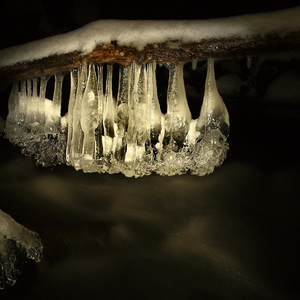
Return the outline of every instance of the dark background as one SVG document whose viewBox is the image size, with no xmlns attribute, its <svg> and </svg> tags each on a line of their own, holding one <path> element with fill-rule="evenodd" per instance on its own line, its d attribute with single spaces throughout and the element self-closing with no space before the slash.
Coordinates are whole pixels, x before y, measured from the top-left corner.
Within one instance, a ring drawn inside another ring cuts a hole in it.
<svg viewBox="0 0 300 300">
<path fill-rule="evenodd" d="M 295 0 L 283 1 L 239 1 L 235 0 L 231 1 L 219 1 L 215 0 L 205 1 L 194 0 L 180 1 L 137 1 L 117 1 L 107 0 L 103 1 L 91 0 L 82 1 L 80 0 L 67 1 L 17 0 L 1 0 L 0 41 L 0 48 L 4 48 L 49 36 L 70 31 L 80 27 L 90 22 L 100 19 L 197 19 L 232 16 L 235 15 L 269 11 L 291 7 L 299 5 L 299 1 Z"/>
<path fill-rule="evenodd" d="M 44 245 L 44 258 L 40 264 L 28 263 L 15 286 L 0 291 L 0 298 L 7 299 L 176 299 L 299 299 L 299 269 L 297 263 L 299 252 L 299 204 L 300 194 L 299 175 L 300 161 L 299 157 L 300 109 L 299 103 L 291 106 L 283 101 L 275 105 L 257 99 L 253 101 L 242 99 L 224 99 L 230 115 L 231 128 L 229 153 L 224 165 L 209 176 L 199 177 L 188 175 L 168 177 L 153 175 L 138 179 L 127 178 L 122 175 L 86 174 L 63 165 L 52 169 L 36 167 L 33 161 L 21 155 L 19 148 L 0 137 L 0 208 L 25 226 L 39 233 Z M 135 19 L 190 19 L 219 17 L 280 9 L 297 5 L 299 1 L 284 1 L 278 2 L 260 1 L 185 1 L 174 3 L 159 1 L 137 1 L 133 2 L 99 1 L 13 1 L 3 0 L 1 4 L 1 33 L 0 48 L 11 46 L 75 29 L 97 19 L 110 18 Z"/>
</svg>

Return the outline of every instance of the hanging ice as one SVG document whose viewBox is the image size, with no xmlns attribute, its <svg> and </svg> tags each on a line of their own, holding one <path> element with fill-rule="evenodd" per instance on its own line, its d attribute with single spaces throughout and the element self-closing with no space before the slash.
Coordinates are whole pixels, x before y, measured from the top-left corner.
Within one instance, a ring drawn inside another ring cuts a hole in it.
<svg viewBox="0 0 300 300">
<path fill-rule="evenodd" d="M 38 234 L 27 229 L 15 221 L 7 214 L 0 210 L 0 289 L 4 288 L 5 284 L 13 285 L 16 281 L 16 277 L 20 274 L 22 265 L 22 260 L 27 259 L 31 259 L 37 262 L 41 260 L 43 246 L 39 237 L 38 238 Z"/>
<path fill-rule="evenodd" d="M 198 175 L 204 175 L 213 172 L 214 168 L 222 164 L 226 156 L 228 148 L 227 138 L 229 134 L 229 116 L 225 105 L 217 89 L 214 71 L 214 62 L 212 59 L 208 59 L 207 74 L 205 85 L 205 92 L 200 114 L 196 124 L 195 130 L 196 136 L 190 167 L 191 173 Z"/>
<path fill-rule="evenodd" d="M 167 113 L 162 115 L 157 94 L 156 81 L 156 62 L 141 64 L 133 62 L 129 65 L 119 67 L 119 79 L 117 100 L 113 96 L 113 64 L 97 65 L 83 63 L 80 67 L 70 72 L 71 86 L 68 112 L 66 116 L 60 116 L 63 74 L 55 74 L 55 86 L 52 100 L 45 99 L 45 94 L 48 78 L 38 78 L 14 83 L 9 102 L 9 113 L 6 126 L 6 136 L 14 143 L 22 146 L 25 154 L 31 155 L 42 165 L 65 163 L 85 172 L 95 172 L 122 173 L 129 177 L 138 177 L 155 172 L 162 175 L 185 174 L 189 169 L 192 174 L 201 175 L 209 174 L 224 161 L 228 148 L 229 116 L 224 103 L 217 90 L 214 72 L 213 60 L 209 59 L 208 63 L 204 97 L 199 119 L 192 120 L 185 92 L 183 72 L 183 63 L 168 63 L 169 77 L 167 96 Z M 193 69 L 197 65 L 193 61 Z"/>
</svg>

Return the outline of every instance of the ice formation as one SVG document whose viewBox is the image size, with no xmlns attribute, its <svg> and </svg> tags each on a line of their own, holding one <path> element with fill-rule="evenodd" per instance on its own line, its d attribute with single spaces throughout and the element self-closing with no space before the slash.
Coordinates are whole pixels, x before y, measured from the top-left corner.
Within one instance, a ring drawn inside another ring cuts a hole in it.
<svg viewBox="0 0 300 300">
<path fill-rule="evenodd" d="M 167 96 L 167 114 L 162 114 L 157 94 L 156 79 L 156 62 L 140 65 L 134 62 L 127 66 L 119 65 L 119 82 L 117 100 L 113 96 L 113 64 L 102 65 L 84 64 L 70 72 L 71 86 L 67 116 L 60 117 L 63 74 L 55 74 L 53 100 L 45 99 L 45 93 L 48 77 L 24 80 L 13 85 L 9 101 L 9 113 L 6 124 L 6 136 L 14 143 L 20 145 L 25 153 L 34 157 L 38 163 L 47 166 L 66 162 L 77 170 L 81 169 L 85 172 L 114 173 L 120 172 L 129 177 L 138 177 L 156 172 L 161 175 L 170 175 L 183 174 L 190 170 L 192 174 L 199 175 L 209 174 L 222 163 L 228 150 L 229 118 L 225 105 L 217 89 L 214 72 L 214 60 L 208 59 L 204 98 L 199 118 L 193 121 L 188 105 L 185 90 L 183 74 L 183 63 L 168 63 L 169 77 Z"/>
<path fill-rule="evenodd" d="M 38 234 L 27 229 L 15 221 L 7 214 L 0 210 L 0 289 L 4 288 L 5 284 L 13 285 L 16 281 L 18 275 L 20 274 L 22 265 L 26 259 L 31 259 L 37 262 L 41 260 L 43 246 L 39 237 Z"/>
</svg>

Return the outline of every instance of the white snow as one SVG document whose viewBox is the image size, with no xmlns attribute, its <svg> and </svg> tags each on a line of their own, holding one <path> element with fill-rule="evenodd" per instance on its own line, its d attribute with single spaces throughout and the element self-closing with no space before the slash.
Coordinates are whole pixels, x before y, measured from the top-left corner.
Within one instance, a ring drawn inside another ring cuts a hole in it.
<svg viewBox="0 0 300 300">
<path fill-rule="evenodd" d="M 81 28 L 71 32 L 35 41 L 22 45 L 4 49 L 0 51 L 0 67 L 13 65 L 20 62 L 36 60 L 53 55 L 79 51 L 83 54 L 89 53 L 94 49 L 96 45 L 109 43 L 112 41 L 117 41 L 119 45 L 134 46 L 140 51 L 149 43 L 159 43 L 172 40 L 179 40 L 185 42 L 198 42 L 206 38 L 245 37 L 253 35 L 258 35 L 263 36 L 268 33 L 277 32 L 283 36 L 289 33 L 300 29 L 300 6 L 294 8 L 273 12 L 249 15 L 238 16 L 219 19 L 201 20 L 186 20 L 176 21 L 170 20 L 166 21 L 142 20 L 102 20 L 91 23 Z"/>
</svg>

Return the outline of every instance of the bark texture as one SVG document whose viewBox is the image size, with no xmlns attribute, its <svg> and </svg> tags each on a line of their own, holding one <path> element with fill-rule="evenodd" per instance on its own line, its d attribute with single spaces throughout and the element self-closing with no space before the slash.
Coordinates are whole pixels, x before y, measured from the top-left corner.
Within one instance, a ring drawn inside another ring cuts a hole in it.
<svg viewBox="0 0 300 300">
<path fill-rule="evenodd" d="M 140 64 L 155 61 L 159 63 L 174 62 L 187 62 L 194 59 L 199 60 L 209 58 L 226 58 L 276 52 L 290 50 L 300 50 L 300 32 L 296 31 L 284 36 L 274 33 L 263 36 L 250 36 L 247 38 L 242 38 L 204 39 L 199 42 L 183 43 L 179 41 L 170 41 L 158 44 L 150 44 L 140 51 L 132 47 L 122 46 L 113 41 L 109 44 L 103 45 L 99 45 L 88 55 L 83 55 L 79 52 L 72 52 L 60 55 L 56 55 L 33 61 L 25 62 L 6 67 L 0 68 L 0 84 L 11 82 L 26 78 L 40 77 L 44 75 L 67 71 L 79 66 L 82 62 L 95 63 L 117 63 L 127 65 L 134 61 Z"/>
</svg>

